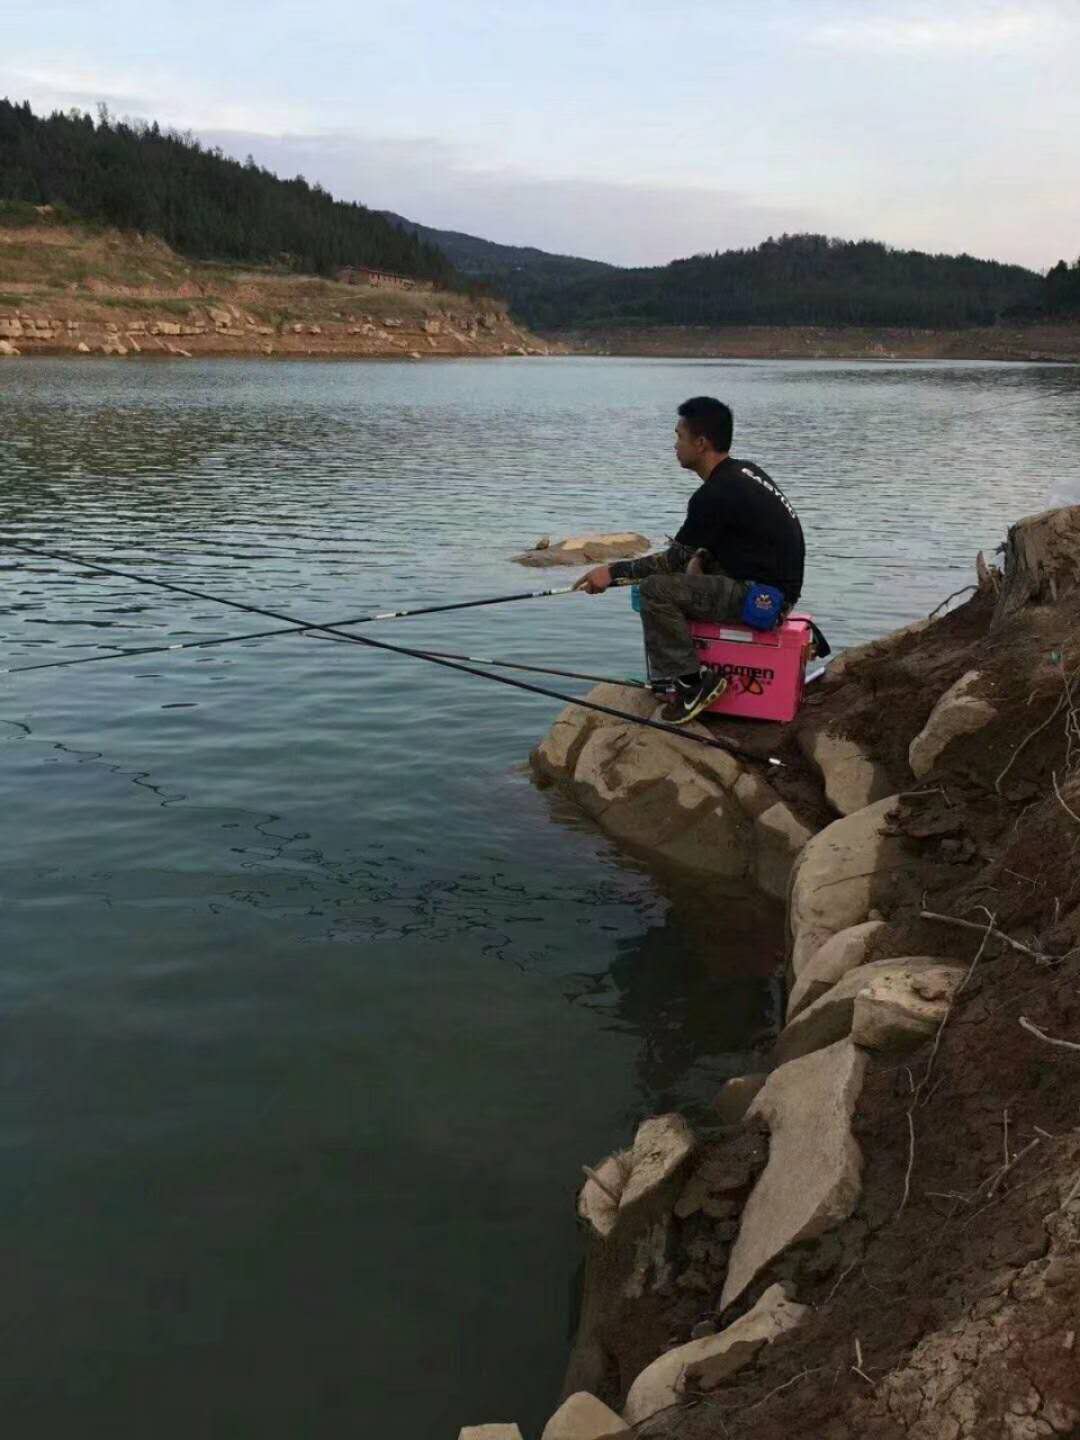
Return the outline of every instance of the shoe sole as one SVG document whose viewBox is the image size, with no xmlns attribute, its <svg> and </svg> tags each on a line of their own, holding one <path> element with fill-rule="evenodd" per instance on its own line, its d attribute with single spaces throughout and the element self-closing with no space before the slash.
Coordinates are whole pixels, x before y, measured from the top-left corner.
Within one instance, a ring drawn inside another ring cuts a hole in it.
<svg viewBox="0 0 1080 1440">
<path fill-rule="evenodd" d="M 713 689 L 699 699 L 693 706 L 678 718 L 669 719 L 667 723 L 678 725 L 687 724 L 698 716 L 726 691 L 728 684 L 727 677 L 720 677 Z"/>
</svg>

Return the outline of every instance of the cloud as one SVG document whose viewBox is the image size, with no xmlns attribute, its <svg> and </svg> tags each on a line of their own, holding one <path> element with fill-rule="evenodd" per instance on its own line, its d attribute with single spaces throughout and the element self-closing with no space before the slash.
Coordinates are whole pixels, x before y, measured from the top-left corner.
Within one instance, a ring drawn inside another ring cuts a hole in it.
<svg viewBox="0 0 1080 1440">
<path fill-rule="evenodd" d="M 492 166 L 473 153 L 437 138 L 391 139 L 352 133 L 275 135 L 201 128 L 200 136 L 240 159 L 251 153 L 259 163 L 285 177 L 301 173 L 343 199 L 355 199 L 375 209 L 387 209 L 437 228 L 458 230 L 498 241 L 632 265 L 658 264 L 697 252 L 756 244 L 770 234 L 817 228 L 824 222 L 815 211 L 796 205 L 777 205 L 738 191 L 655 182 L 618 182 L 571 175 L 543 175 Z"/>
<path fill-rule="evenodd" d="M 74 108 L 94 112 L 101 102 L 117 117 L 156 120 L 162 125 L 180 129 L 208 127 L 216 128 L 274 130 L 299 123 L 299 112 L 285 105 L 236 103 L 185 81 L 182 94 L 177 94 L 176 76 L 161 66 L 148 62 L 129 72 L 103 67 L 88 68 L 78 61 L 0 57 L 0 94 L 19 102 L 27 100 L 38 114 Z"/>
<path fill-rule="evenodd" d="M 930 11 L 888 16 L 853 15 L 844 19 L 836 19 L 811 28 L 808 38 L 813 42 L 830 48 L 886 54 L 897 52 L 939 54 L 952 58 L 968 52 L 1007 52 L 1035 41 L 1046 44 L 1063 23 L 1063 17 L 1057 12 L 1035 7 L 982 7 L 961 14 L 943 15 Z"/>
</svg>

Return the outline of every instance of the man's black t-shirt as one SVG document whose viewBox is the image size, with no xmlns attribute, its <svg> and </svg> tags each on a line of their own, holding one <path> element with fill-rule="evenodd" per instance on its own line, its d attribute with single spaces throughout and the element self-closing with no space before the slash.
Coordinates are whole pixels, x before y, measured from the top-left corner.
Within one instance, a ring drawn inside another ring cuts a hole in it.
<svg viewBox="0 0 1080 1440">
<path fill-rule="evenodd" d="M 730 457 L 719 464 L 689 500 L 686 518 L 674 541 L 691 549 L 708 549 L 717 567 L 733 578 L 772 585 L 782 590 L 789 605 L 797 603 L 803 584 L 805 549 L 802 529 L 794 509 L 774 481 L 755 463 Z"/>
</svg>

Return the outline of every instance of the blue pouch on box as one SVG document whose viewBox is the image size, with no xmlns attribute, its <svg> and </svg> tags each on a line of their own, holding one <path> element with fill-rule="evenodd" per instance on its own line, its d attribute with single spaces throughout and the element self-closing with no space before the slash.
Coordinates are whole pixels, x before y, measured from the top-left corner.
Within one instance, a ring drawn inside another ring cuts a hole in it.
<svg viewBox="0 0 1080 1440">
<path fill-rule="evenodd" d="M 780 622 L 785 601 L 783 592 L 775 587 L 750 581 L 740 614 L 741 622 L 755 629 L 766 630 L 775 628 Z"/>
</svg>

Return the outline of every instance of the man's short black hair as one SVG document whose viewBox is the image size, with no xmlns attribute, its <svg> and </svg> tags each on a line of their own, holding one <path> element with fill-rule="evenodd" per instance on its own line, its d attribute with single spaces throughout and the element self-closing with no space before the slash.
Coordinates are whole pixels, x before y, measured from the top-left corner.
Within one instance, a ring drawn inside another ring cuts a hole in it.
<svg viewBox="0 0 1080 1440">
<path fill-rule="evenodd" d="M 730 452 L 733 433 L 733 412 L 729 406 L 712 397 L 698 396 L 689 399 L 678 407 L 678 415 L 684 420 L 691 434 L 705 438 L 718 453 Z"/>
</svg>

